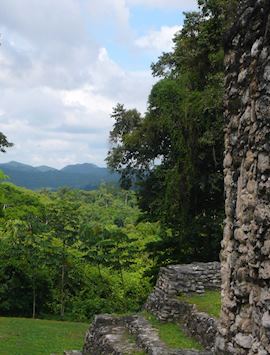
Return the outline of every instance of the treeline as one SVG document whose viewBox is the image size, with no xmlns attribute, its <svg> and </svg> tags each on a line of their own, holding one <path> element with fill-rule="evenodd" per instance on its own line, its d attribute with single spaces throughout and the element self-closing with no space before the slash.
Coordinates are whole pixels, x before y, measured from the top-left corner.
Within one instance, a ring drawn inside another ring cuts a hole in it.
<svg viewBox="0 0 270 355">
<path fill-rule="evenodd" d="M 218 260 L 224 215 L 223 184 L 223 83 L 224 79 L 223 68 L 224 53 L 223 48 L 223 38 L 235 12 L 236 0 L 198 0 L 199 11 L 185 14 L 184 27 L 174 36 L 174 48 L 172 52 L 162 54 L 156 63 L 152 64 L 152 74 L 160 79 L 153 87 L 148 99 L 148 107 L 144 117 L 135 109 L 128 109 L 119 103 L 114 109 L 112 115 L 115 123 L 110 135 L 111 148 L 107 158 L 108 166 L 114 171 L 120 173 L 122 186 L 127 189 L 136 183 L 140 208 L 145 212 L 144 217 L 150 221 L 160 221 L 163 229 L 161 240 L 151 244 L 150 252 L 158 258 L 158 265 L 183 262 Z"/>
<path fill-rule="evenodd" d="M 140 214 L 134 192 L 128 192 L 104 185 L 98 190 L 89 192 L 64 188 L 55 193 L 44 191 L 37 193 L 3 182 L 0 186 L 0 311 L 1 315 L 50 317 L 55 316 L 62 319 L 73 319 L 80 320 L 89 319 L 95 314 L 107 312 L 125 312 L 138 310 L 144 301 L 150 289 L 150 279 L 144 275 L 153 264 L 145 249 L 146 244 L 158 239 L 159 224 L 143 223 L 136 224 Z"/>
</svg>

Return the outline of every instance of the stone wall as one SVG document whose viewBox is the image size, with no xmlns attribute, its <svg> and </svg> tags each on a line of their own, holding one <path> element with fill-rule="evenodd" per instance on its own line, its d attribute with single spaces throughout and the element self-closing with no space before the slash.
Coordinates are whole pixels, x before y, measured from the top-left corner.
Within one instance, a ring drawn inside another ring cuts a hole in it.
<svg viewBox="0 0 270 355">
<path fill-rule="evenodd" d="M 265 355 L 270 354 L 270 214 L 270 0 L 241 0 L 239 4 L 239 11 L 236 24 L 232 29 L 227 39 L 225 60 L 226 76 L 225 118 L 226 124 L 224 169 L 226 198 L 225 208 L 226 212 L 226 223 L 224 231 L 222 258 L 222 287 L 223 301 L 222 316 L 216 346 L 216 354 L 230 354 Z"/>
<path fill-rule="evenodd" d="M 156 282 L 155 290 L 159 289 L 165 293 L 169 296 L 173 296 L 178 295 L 184 293 L 189 293 L 193 292 L 202 293 L 207 289 L 216 289 L 220 288 L 221 281 L 220 272 L 220 263 L 216 262 L 210 262 L 208 263 L 197 263 L 178 265 L 173 265 L 161 268 L 158 277 L 157 284 Z"/>
<path fill-rule="evenodd" d="M 145 305 L 146 309 L 153 313 L 162 321 L 174 320 L 177 319 L 186 313 L 186 305 L 182 302 L 178 302 L 176 296 L 181 294 L 194 293 L 203 293 L 207 289 L 219 289 L 221 284 L 220 269 L 220 263 L 216 262 L 211 262 L 209 263 L 195 263 L 191 264 L 170 266 L 161 268 L 159 273 L 157 282 L 153 292 L 149 297 Z"/>
<path fill-rule="evenodd" d="M 198 340 L 206 349 L 213 349 L 217 330 L 217 320 L 203 312 L 199 312 L 196 307 L 180 300 L 177 296 L 181 294 L 196 293 L 200 294 L 209 289 L 220 289 L 221 280 L 220 273 L 220 264 L 217 262 L 209 263 L 198 263 L 183 265 L 170 266 L 161 268 L 155 288 L 153 292 L 149 297 L 145 305 L 145 309 L 153 314 L 161 321 L 172 321 L 180 323 L 188 335 L 192 336 Z"/>
<path fill-rule="evenodd" d="M 100 315 L 95 317 L 94 321 L 86 335 L 85 342 L 82 354 L 85 355 L 131 355 L 137 353 L 143 353 L 151 355 L 212 355 L 212 352 L 204 351 L 173 349 L 169 349 L 160 339 L 157 330 L 153 328 L 147 320 L 141 316 L 128 316 L 118 317 L 107 315 Z M 134 338 L 129 339 L 130 335 Z"/>
</svg>

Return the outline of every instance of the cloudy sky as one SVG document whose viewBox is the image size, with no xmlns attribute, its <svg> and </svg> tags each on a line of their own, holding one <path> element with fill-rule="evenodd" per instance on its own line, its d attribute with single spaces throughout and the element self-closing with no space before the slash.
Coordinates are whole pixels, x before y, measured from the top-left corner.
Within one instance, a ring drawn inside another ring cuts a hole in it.
<svg viewBox="0 0 270 355">
<path fill-rule="evenodd" d="M 16 146 L 0 157 L 0 163 L 14 160 L 33 165 L 48 165 L 58 168 L 74 163 L 91 162 L 103 167 L 108 145 L 108 134 L 113 124 L 110 114 L 117 101 L 131 108 L 135 107 L 144 113 L 146 106 L 147 98 L 154 80 L 151 76 L 150 65 L 164 51 L 169 51 L 172 45 L 171 39 L 183 22 L 182 12 L 195 9 L 197 0 L 1 0 L 0 9 L 0 31 L 1 35 L 0 60 L 0 129 Z"/>
</svg>

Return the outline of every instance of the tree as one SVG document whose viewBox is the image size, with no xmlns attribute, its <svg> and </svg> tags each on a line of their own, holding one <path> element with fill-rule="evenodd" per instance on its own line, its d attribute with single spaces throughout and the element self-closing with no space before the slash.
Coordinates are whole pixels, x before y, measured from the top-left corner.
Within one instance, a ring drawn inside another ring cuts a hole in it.
<svg viewBox="0 0 270 355">
<path fill-rule="evenodd" d="M 137 181 L 137 189 L 140 206 L 146 213 L 146 218 L 155 221 L 161 221 L 164 236 L 159 243 L 151 246 L 151 251 L 159 256 L 160 263 L 218 260 L 219 255 L 223 216 L 223 117 L 222 108 L 223 86 L 223 36 L 229 20 L 228 9 L 232 8 L 236 1 L 212 0 L 199 0 L 200 11 L 187 13 L 183 28 L 174 38 L 175 47 L 172 52 L 163 54 L 152 67 L 153 75 L 161 79 L 154 85 L 149 96 L 147 113 L 131 129 L 123 131 L 116 129 L 124 124 L 128 112 L 132 114 L 133 110 L 113 109 L 118 113 L 116 122 L 111 133 L 112 138 L 117 131 L 117 146 L 109 151 L 107 161 L 108 165 L 111 169 L 120 173 L 123 187 L 131 186 L 131 181 Z"/>
<path fill-rule="evenodd" d="M 48 270 L 45 262 L 46 260 L 46 254 L 44 247 L 46 244 L 46 240 L 41 233 L 42 227 L 41 223 L 38 228 L 36 223 L 35 227 L 28 222 L 20 220 L 13 219 L 7 221 L 5 224 L 4 229 L 0 236 L 0 258 L 5 260 L 1 268 L 0 275 L 9 274 L 9 281 L 6 279 L 6 285 L 8 293 L 2 295 L 2 299 L 11 298 L 11 294 L 18 291 L 14 289 L 11 282 L 15 275 L 21 275 L 22 281 L 24 278 L 24 291 L 27 297 L 28 292 L 27 288 L 31 289 L 31 297 L 28 298 L 32 300 L 32 318 L 36 318 L 37 304 L 38 302 L 40 306 L 41 292 L 44 292 L 48 284 Z M 17 306 L 14 307 L 10 301 L 10 306 L 9 307 L 17 309 Z M 28 305 L 24 303 L 23 307 L 27 309 Z M 27 299 L 25 303 L 29 303 Z"/>
<path fill-rule="evenodd" d="M 53 261 L 60 267 L 59 297 L 60 315 L 63 320 L 65 313 L 65 307 L 68 291 L 68 276 L 70 264 L 69 262 L 70 258 L 70 249 L 76 242 L 78 238 L 79 227 L 78 212 L 77 214 L 78 204 L 63 200 L 58 200 L 58 199 L 48 205 L 47 210 L 47 221 L 54 239 L 52 242 L 54 247 L 51 252 L 54 256 Z"/>
<path fill-rule="evenodd" d="M 13 145 L 13 143 L 8 142 L 7 138 L 4 134 L 0 132 L 0 152 L 4 153 L 6 152 L 6 148 L 12 147 Z M 7 177 L 0 169 L 0 181 L 6 179 Z"/>
<path fill-rule="evenodd" d="M 13 143 L 8 142 L 7 138 L 4 134 L 0 132 L 0 152 L 5 153 L 7 148 L 9 148 L 13 146 Z"/>
<path fill-rule="evenodd" d="M 121 186 L 127 189 L 131 187 L 133 183 L 129 171 L 132 170 L 133 166 L 132 160 L 125 156 L 123 150 L 126 143 L 126 140 L 134 130 L 139 127 L 142 120 L 140 113 L 136 109 L 130 110 L 125 110 L 124 105 L 118 104 L 113 108 L 113 112 L 111 116 L 115 121 L 114 127 L 110 133 L 109 139 L 111 146 L 111 148 L 106 159 L 109 167 L 113 170 L 117 172 L 121 172 Z M 121 168 L 125 164 L 125 169 Z"/>
</svg>

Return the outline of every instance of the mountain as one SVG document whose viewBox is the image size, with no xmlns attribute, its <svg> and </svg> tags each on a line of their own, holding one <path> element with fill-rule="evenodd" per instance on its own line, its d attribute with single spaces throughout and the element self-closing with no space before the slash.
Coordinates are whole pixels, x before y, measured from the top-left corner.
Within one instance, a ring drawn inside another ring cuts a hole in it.
<svg viewBox="0 0 270 355">
<path fill-rule="evenodd" d="M 9 181 L 19 186 L 34 190 L 44 188 L 54 190 L 64 186 L 81 189 L 90 190 L 95 189 L 99 186 L 101 182 L 114 183 L 118 183 L 119 177 L 117 174 L 113 174 L 106 168 L 102 168 L 95 165 L 87 163 L 83 164 L 69 165 L 60 170 L 46 166 L 35 167 L 17 162 L 12 161 L 8 163 L 0 164 L 0 169 L 9 177 Z"/>
<path fill-rule="evenodd" d="M 108 170 L 105 168 L 100 168 L 94 164 L 84 163 L 85 164 L 81 164 L 69 165 L 60 170 L 63 172 L 70 173 L 88 174 L 91 173 L 95 170 L 103 169 Z"/>
<path fill-rule="evenodd" d="M 29 165 L 21 163 L 15 161 L 11 161 L 11 162 L 3 164 L 0 164 L 4 170 L 4 168 L 8 168 L 20 171 L 35 171 L 35 168 Z"/>
<path fill-rule="evenodd" d="M 34 168 L 41 172 L 56 171 L 57 171 L 57 169 L 47 166 L 39 166 Z"/>
</svg>

